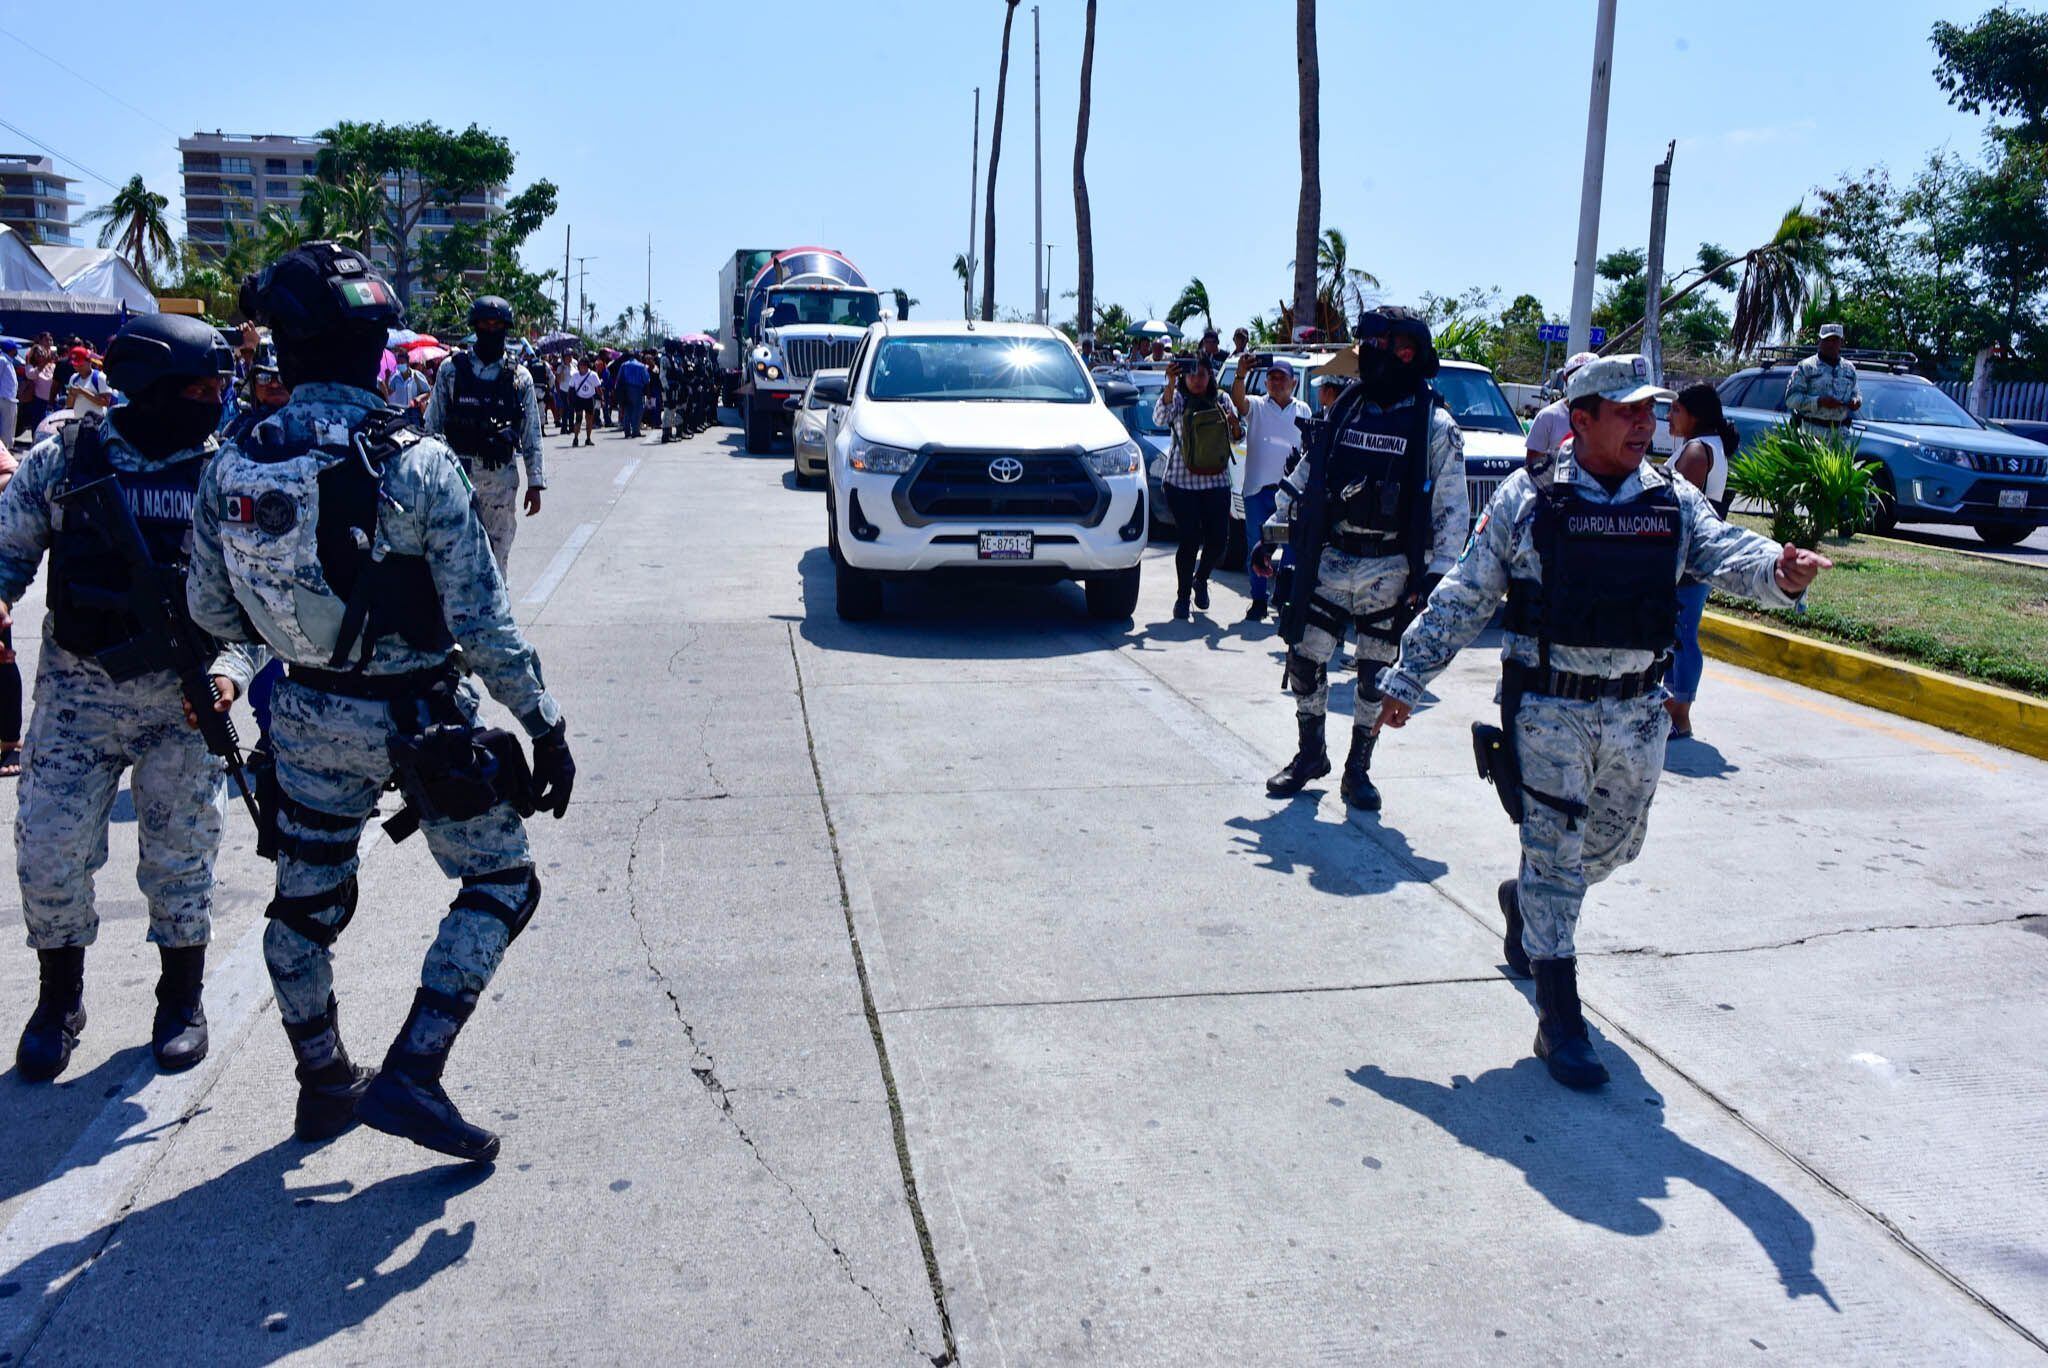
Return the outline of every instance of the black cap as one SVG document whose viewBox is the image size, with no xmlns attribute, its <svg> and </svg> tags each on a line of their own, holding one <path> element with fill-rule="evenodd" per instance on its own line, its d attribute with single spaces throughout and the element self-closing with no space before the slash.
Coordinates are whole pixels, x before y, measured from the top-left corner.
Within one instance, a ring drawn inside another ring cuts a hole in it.
<svg viewBox="0 0 2048 1368">
<path fill-rule="evenodd" d="M 234 371 L 234 353 L 216 328 L 195 317 L 160 313 L 135 317 L 115 335 L 106 348 L 104 361 L 108 382 L 134 399 L 162 380 L 173 379 L 184 382 L 215 376 L 231 376 Z"/>
<path fill-rule="evenodd" d="M 386 281 L 376 274 L 363 254 L 328 240 L 306 243 L 243 282 L 240 299 L 243 314 L 270 327 L 277 338 L 306 341 L 340 329 L 396 328 L 403 325 L 404 309 Z"/>
</svg>

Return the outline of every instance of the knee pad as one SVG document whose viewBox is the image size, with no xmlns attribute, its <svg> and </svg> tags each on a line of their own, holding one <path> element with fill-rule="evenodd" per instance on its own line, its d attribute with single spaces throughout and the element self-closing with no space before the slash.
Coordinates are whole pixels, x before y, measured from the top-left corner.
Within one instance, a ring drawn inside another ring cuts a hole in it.
<svg viewBox="0 0 2048 1368">
<path fill-rule="evenodd" d="M 1327 667 L 1325 663 L 1315 661 L 1297 650 L 1290 650 L 1287 655 L 1286 666 L 1286 676 L 1289 688 L 1296 696 L 1306 698 L 1318 692 L 1325 682 L 1327 675 Z"/>
<path fill-rule="evenodd" d="M 485 874 L 463 876 L 463 887 L 451 904 L 451 910 L 464 910 L 480 912 L 498 919 L 508 930 L 508 944 L 523 931 L 537 908 L 541 891 L 541 884 L 532 866 L 516 866 L 508 869 Z M 511 907 L 484 889 L 491 887 L 522 886 L 517 904 Z"/>
<path fill-rule="evenodd" d="M 331 946 L 355 914 L 359 892 L 357 880 L 352 876 L 342 883 L 313 894 L 295 896 L 277 895 L 266 907 L 265 916 L 324 949 Z M 331 924 L 317 919 L 316 914 L 335 907 L 342 908 L 342 915 Z"/>
</svg>

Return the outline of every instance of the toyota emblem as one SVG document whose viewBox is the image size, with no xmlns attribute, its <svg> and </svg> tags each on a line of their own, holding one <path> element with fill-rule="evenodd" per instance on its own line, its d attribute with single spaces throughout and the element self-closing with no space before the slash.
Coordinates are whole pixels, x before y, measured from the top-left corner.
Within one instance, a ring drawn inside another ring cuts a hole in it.
<svg viewBox="0 0 2048 1368">
<path fill-rule="evenodd" d="M 1014 457 L 1001 457 L 990 462 L 988 469 L 991 479 L 1000 483 L 1016 483 L 1022 479 L 1024 472 L 1024 464 Z"/>
</svg>

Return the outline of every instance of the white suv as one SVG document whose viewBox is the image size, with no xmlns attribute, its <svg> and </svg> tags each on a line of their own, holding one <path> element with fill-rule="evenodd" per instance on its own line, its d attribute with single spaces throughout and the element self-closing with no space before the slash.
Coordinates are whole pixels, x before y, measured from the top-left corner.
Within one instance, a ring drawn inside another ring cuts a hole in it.
<svg viewBox="0 0 2048 1368">
<path fill-rule="evenodd" d="M 882 321 L 867 331 L 840 385 L 819 376 L 815 392 L 830 404 L 827 444 L 829 544 L 836 572 L 838 614 L 854 621 L 882 612 L 882 579 L 942 571 L 1083 582 L 1090 615 L 1105 619 L 1127 619 L 1135 609 L 1149 520 L 1141 450 L 1104 402 L 1069 341 L 1050 327 L 1026 324 Z"/>
</svg>

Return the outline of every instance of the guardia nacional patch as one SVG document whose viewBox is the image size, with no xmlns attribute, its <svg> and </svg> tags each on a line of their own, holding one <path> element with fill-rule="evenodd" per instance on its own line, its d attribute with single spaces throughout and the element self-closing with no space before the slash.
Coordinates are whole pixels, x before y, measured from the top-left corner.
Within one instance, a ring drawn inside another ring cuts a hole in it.
<svg viewBox="0 0 2048 1368">
<path fill-rule="evenodd" d="M 256 526 L 267 535 L 280 536 L 292 530 L 297 520 L 297 508 L 291 497 L 280 490 L 268 490 L 255 500 L 254 519 Z"/>
</svg>

